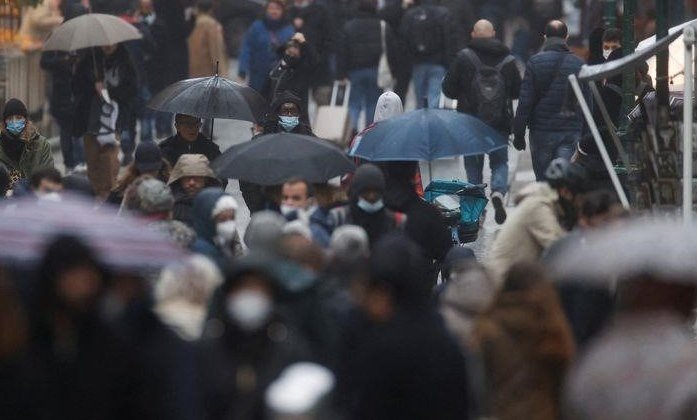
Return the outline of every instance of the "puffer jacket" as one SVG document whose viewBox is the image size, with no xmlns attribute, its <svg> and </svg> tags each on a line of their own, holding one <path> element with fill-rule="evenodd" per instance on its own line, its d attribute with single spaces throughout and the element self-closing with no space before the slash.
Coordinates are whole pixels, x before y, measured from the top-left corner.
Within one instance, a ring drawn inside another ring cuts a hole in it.
<svg viewBox="0 0 697 420">
<path fill-rule="evenodd" d="M 45 137 L 41 136 L 36 128 L 31 122 L 27 122 L 27 126 L 21 136 L 22 140 L 26 142 L 25 147 L 18 162 L 11 159 L 2 147 L 0 147 L 0 162 L 6 166 L 10 174 L 12 186 L 19 178 L 29 178 L 36 170 L 55 167 L 50 145 Z"/>
<path fill-rule="evenodd" d="M 339 35 L 337 53 L 337 73 L 339 78 L 344 78 L 352 70 L 377 67 L 383 51 L 382 47 L 380 19 L 364 12 L 360 12 L 357 17 L 347 22 L 343 27 Z M 398 47 L 396 39 L 390 26 L 385 24 L 385 32 L 386 52 L 391 69 L 396 68 L 395 60 Z"/>
<path fill-rule="evenodd" d="M 514 121 L 513 131 L 516 136 L 520 137 L 524 136 L 526 127 L 536 131 L 573 132 L 581 133 L 583 124 L 582 114 L 570 107 L 571 99 L 568 95 L 573 95 L 568 82 L 568 75 L 577 74 L 583 64 L 582 60 L 570 52 L 564 41 L 557 38 L 550 38 L 545 44 L 543 51 L 531 57 L 526 66 L 526 72 L 522 83 L 518 106 Z M 559 66 L 559 61 L 563 56 L 563 60 Z M 555 72 L 558 65 L 559 70 Z M 548 86 L 547 90 L 543 91 Z"/>
<path fill-rule="evenodd" d="M 566 233 L 558 220 L 561 210 L 558 204 L 558 193 L 546 183 L 536 183 L 526 188 L 526 195 L 520 199 L 516 212 L 509 216 L 493 243 L 485 265 L 489 270 L 495 282 L 500 285 L 506 273 L 512 265 L 518 262 L 528 262 L 537 261 L 541 256 L 544 250 Z"/>
</svg>

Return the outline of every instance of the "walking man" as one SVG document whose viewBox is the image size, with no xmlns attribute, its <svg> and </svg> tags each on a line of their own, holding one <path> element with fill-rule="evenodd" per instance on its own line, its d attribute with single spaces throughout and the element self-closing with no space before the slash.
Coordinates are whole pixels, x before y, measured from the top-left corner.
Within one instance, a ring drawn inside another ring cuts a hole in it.
<svg viewBox="0 0 697 420">
<path fill-rule="evenodd" d="M 447 97 L 458 100 L 458 111 L 477 117 L 507 137 L 511 134 L 512 118 L 512 100 L 518 98 L 521 82 L 521 77 L 511 52 L 502 42 L 495 38 L 496 32 L 492 23 L 487 20 L 480 20 L 474 25 L 471 35 L 472 39 L 468 47 L 459 52 L 450 67 L 442 83 L 442 90 Z M 506 220 L 506 214 L 503 199 L 508 189 L 508 151 L 506 147 L 489 153 L 490 166 L 492 174 L 491 185 L 491 198 L 495 211 L 495 221 L 500 224 Z M 480 185 L 483 181 L 484 155 L 464 157 L 468 182 Z"/>
<path fill-rule="evenodd" d="M 530 58 L 522 84 L 519 103 L 514 121 L 513 131 L 514 135 L 514 146 L 519 150 L 525 150 L 525 131 L 528 126 L 530 130 L 530 143 L 533 168 L 538 181 L 544 180 L 544 172 L 552 160 L 560 157 L 569 160 L 574 152 L 582 130 L 582 117 L 576 109 L 569 109 L 566 99 L 568 94 L 572 94 L 568 88 L 568 75 L 577 73 L 583 64 L 582 60 L 571 53 L 566 43 L 569 31 L 562 21 L 554 20 L 548 23 L 545 29 L 545 41 L 541 52 Z"/>
</svg>

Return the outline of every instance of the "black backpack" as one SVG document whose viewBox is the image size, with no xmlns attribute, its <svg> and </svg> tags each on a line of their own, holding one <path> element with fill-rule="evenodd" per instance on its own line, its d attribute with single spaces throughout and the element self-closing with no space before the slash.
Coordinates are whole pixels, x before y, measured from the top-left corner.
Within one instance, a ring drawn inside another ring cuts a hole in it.
<svg viewBox="0 0 697 420">
<path fill-rule="evenodd" d="M 441 11 L 438 7 L 432 6 L 421 6 L 412 13 L 409 31 L 408 42 L 410 50 L 417 56 L 430 56 L 441 53 L 444 49 L 444 42 Z"/>
<path fill-rule="evenodd" d="M 516 59 L 509 54 L 494 67 L 485 65 L 474 51 L 470 49 L 466 49 L 462 52 L 471 61 L 475 68 L 474 76 L 471 82 L 471 92 L 473 96 L 473 104 L 475 107 L 476 116 L 489 125 L 493 127 L 499 127 L 506 124 L 510 124 L 512 113 L 509 102 L 506 86 L 506 81 L 501 72 L 502 68 Z"/>
</svg>

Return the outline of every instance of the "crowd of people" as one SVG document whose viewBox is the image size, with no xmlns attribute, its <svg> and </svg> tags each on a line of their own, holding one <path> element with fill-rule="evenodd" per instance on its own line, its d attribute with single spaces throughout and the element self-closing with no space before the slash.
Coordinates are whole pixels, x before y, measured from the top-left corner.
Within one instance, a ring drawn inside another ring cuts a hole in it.
<svg viewBox="0 0 697 420">
<path fill-rule="evenodd" d="M 523 151 L 529 144 L 535 181 L 513 194 L 509 192 L 508 147 L 489 153 L 492 204 L 498 231 L 483 251 L 458 243 L 440 208 L 425 200 L 418 162 L 356 160 L 356 170 L 337 181 L 313 182 L 295 175 L 274 186 L 239 181 L 242 203 L 214 169 L 222 151 L 212 138 L 208 120 L 184 113 L 155 113 L 144 107 L 150 97 L 178 79 L 229 74 L 226 40 L 212 1 L 93 1 L 89 9 L 80 1 L 51 2 L 65 21 L 90 11 L 119 15 L 141 31 L 142 39 L 75 53 L 43 52 L 42 65 L 52 76 L 51 112 L 59 126 L 65 172 L 56 169 L 49 141 L 38 133 L 22 100 L 12 98 L 3 105 L 0 126 L 0 217 L 14 213 L 23 203 L 50 208 L 64 202 L 88 203 L 89 210 L 156 232 L 185 256 L 156 270 L 112 265 L 87 238 L 68 230 L 46 240 L 36 264 L 0 258 L 0 413 L 1 419 L 282 419 L 684 419 L 697 416 L 697 355 L 687 323 L 695 304 L 697 288 L 685 279 L 646 273 L 594 283 L 562 278 L 565 252 L 588 245 L 595 233 L 631 223 L 632 216 L 620 204 L 582 117 L 568 93 L 567 76 L 577 72 L 585 61 L 572 52 L 560 10 L 531 11 L 542 32 L 541 49 L 525 62 L 501 40 L 501 2 L 372 1 L 268 0 L 261 17 L 248 27 L 240 47 L 238 78 L 268 99 L 267 112 L 254 125 L 252 142 L 269 133 L 314 136 L 308 104 L 328 104 L 332 80 L 350 81 L 350 128 L 359 139 L 362 129 L 402 115 L 410 82 L 420 107 L 438 107 L 442 96 L 457 100 L 457 111 L 480 119 Z M 592 48 L 597 63 L 621 58 L 621 31 L 607 27 Z M 622 119 L 621 76 L 604 81 L 601 92 L 615 126 Z M 485 154 L 464 158 L 468 182 L 482 184 Z M 644 67 L 637 68 L 638 97 L 652 89 Z M 385 62 L 391 74 L 391 86 L 380 86 Z M 246 206 L 252 218 L 241 220 Z"/>
</svg>

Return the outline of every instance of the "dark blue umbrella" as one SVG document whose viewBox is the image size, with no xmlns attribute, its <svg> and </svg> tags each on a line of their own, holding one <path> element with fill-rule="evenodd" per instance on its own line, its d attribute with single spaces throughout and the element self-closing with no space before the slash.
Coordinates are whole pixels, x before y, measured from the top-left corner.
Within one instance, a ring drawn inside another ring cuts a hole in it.
<svg viewBox="0 0 697 420">
<path fill-rule="evenodd" d="M 420 109 L 378 123 L 363 134 L 349 154 L 371 161 L 430 161 L 446 157 L 480 155 L 507 147 L 507 138 L 477 118 L 451 110 L 435 109 Z"/>
</svg>

